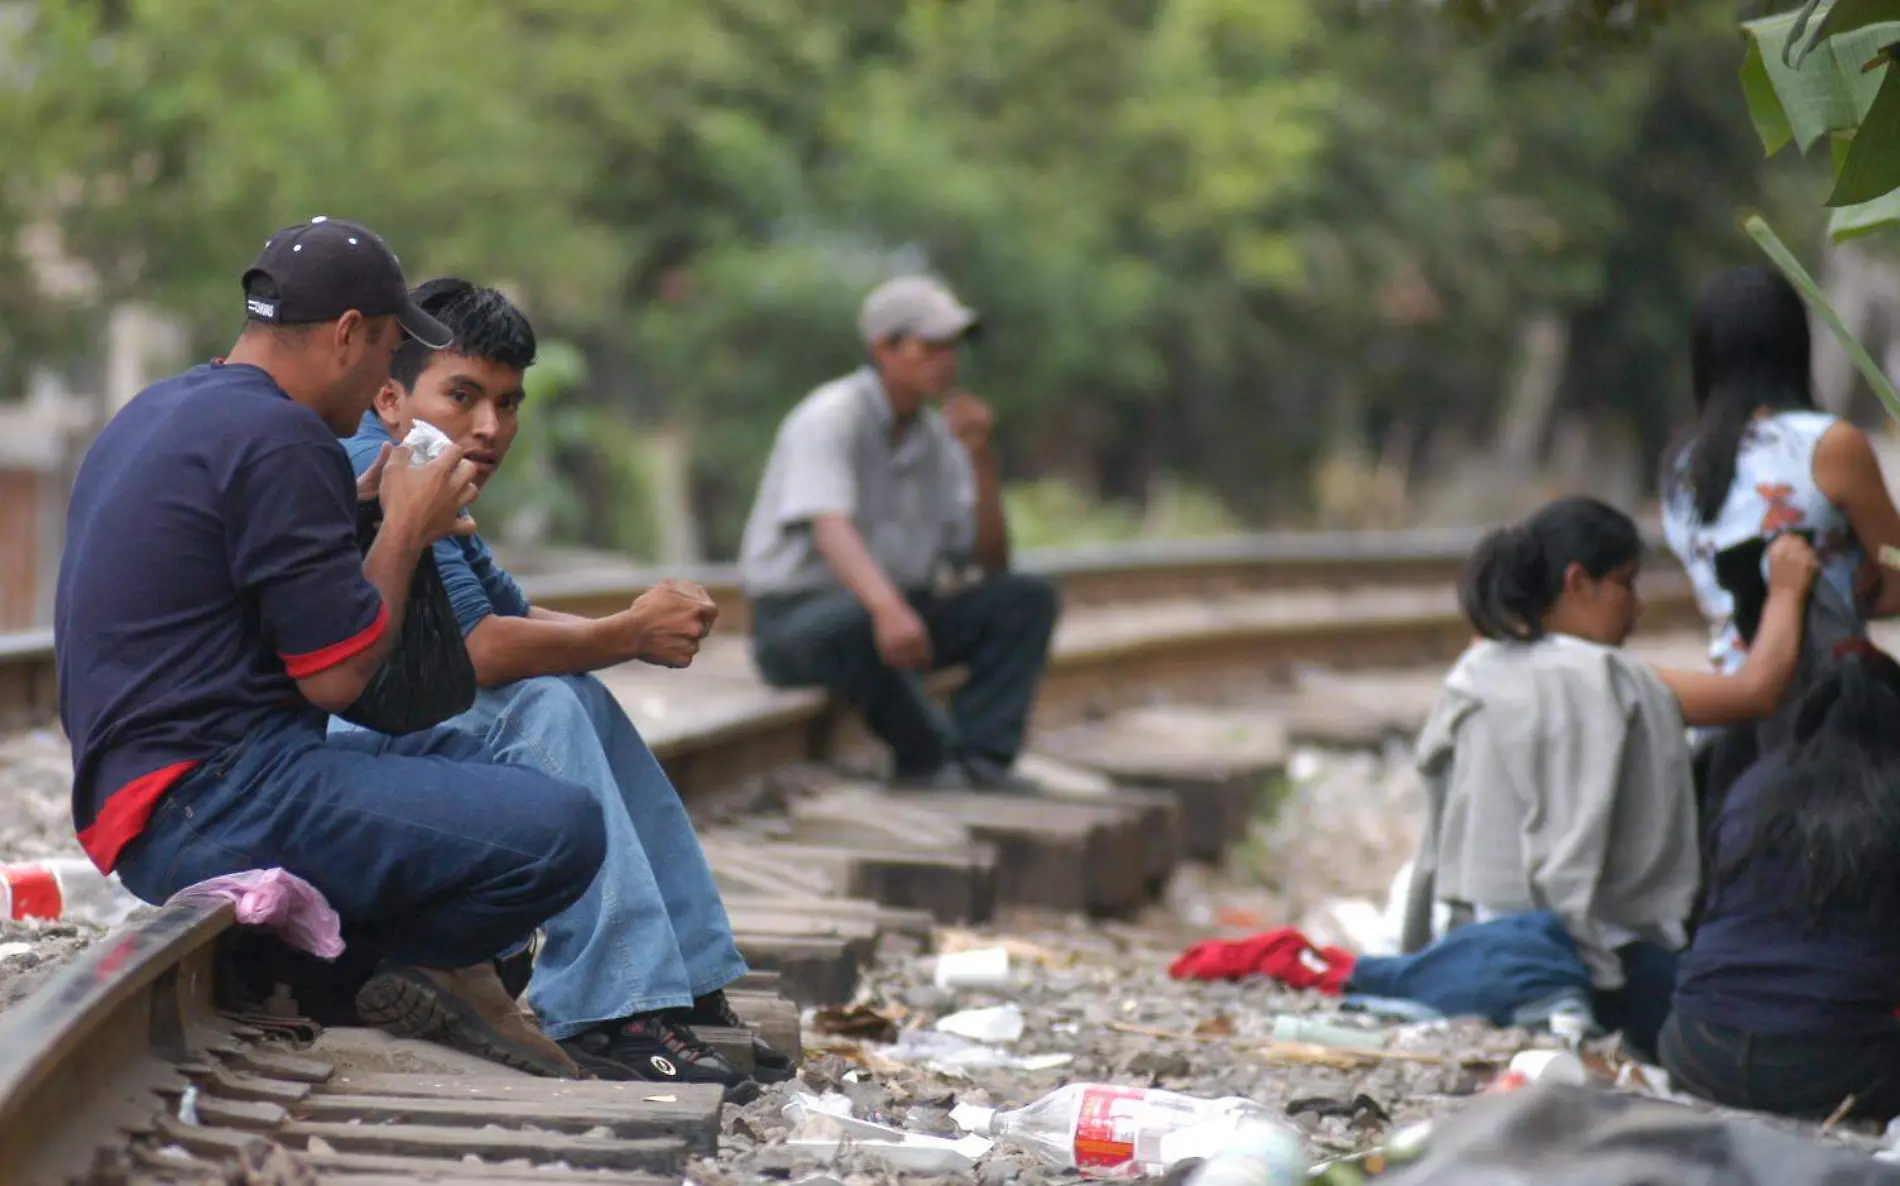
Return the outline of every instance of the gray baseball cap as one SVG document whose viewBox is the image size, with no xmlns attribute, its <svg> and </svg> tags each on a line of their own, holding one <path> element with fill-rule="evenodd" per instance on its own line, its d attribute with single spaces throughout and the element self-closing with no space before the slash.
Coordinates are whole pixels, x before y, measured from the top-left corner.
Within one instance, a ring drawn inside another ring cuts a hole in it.
<svg viewBox="0 0 1900 1186">
<path fill-rule="evenodd" d="M 934 342 L 948 342 L 961 339 L 979 330 L 981 323 L 979 315 L 961 303 L 945 285 L 930 276 L 913 275 L 890 279 L 871 291 L 862 302 L 858 322 L 861 338 L 866 345 L 895 337 L 915 337 Z"/>
</svg>

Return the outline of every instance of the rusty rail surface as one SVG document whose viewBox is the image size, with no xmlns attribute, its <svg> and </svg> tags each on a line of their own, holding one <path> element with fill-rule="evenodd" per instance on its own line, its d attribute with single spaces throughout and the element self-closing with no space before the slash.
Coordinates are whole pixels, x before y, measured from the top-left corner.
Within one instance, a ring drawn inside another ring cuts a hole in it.
<svg viewBox="0 0 1900 1186">
<path fill-rule="evenodd" d="M 1101 713 L 1158 688 L 1201 691 L 1225 677 L 1296 663 L 1324 662 L 1339 667 L 1400 665 L 1452 656 L 1469 638 L 1449 586 L 1474 532 L 1374 536 L 1277 537 L 1040 554 L 1028 565 L 1057 579 L 1070 605 L 1112 604 L 1128 611 L 1113 629 L 1079 632 L 1054 654 L 1037 710 L 1039 723 Z M 184 1083 L 179 1070 L 218 1021 L 212 998 L 214 940 L 231 925 L 229 909 L 174 905 L 101 941 L 54 975 L 36 994 L 0 1017 L 0 1184 L 57 1180 L 123 1131 L 149 1131 L 156 1101 Z M 683 794 L 733 784 L 803 758 L 847 751 L 858 727 L 814 693 L 790 695 L 712 725 L 650 738 Z M 50 633 L 0 638 L 0 718 L 11 709 L 13 723 L 46 724 L 54 706 Z M 583 612 L 623 605 L 642 585 L 623 576 L 616 583 L 554 578 L 535 580 L 529 590 L 536 602 Z M 1673 626 L 1694 620 L 1694 606 L 1681 571 L 1663 571 L 1646 584 L 1647 625 Z M 1278 600 L 1276 613 L 1261 612 L 1259 592 L 1304 593 Z M 781 901 L 771 905 L 776 922 L 795 908 Z M 737 587 L 713 581 L 722 598 L 736 598 Z M 917 907 L 922 902 L 893 902 L 869 892 L 885 907 Z M 1202 604 L 1200 615 L 1175 613 L 1185 602 Z"/>
<path fill-rule="evenodd" d="M 39 1180 L 54 1167 L 86 1166 L 99 1131 L 144 1123 L 152 1111 L 151 1093 L 179 1080 L 171 1065 L 189 1057 L 202 1026 L 212 1015 L 212 955 L 215 938 L 231 925 L 232 907 L 191 904 L 168 906 L 139 924 L 123 927 L 74 958 L 43 987 L 0 1017 L 0 1182 L 25 1184 Z"/>
</svg>

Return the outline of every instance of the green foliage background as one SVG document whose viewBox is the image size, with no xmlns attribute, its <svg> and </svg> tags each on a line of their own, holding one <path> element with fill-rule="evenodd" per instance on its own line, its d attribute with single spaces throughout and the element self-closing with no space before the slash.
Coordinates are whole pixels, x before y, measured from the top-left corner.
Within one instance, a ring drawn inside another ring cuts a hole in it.
<svg viewBox="0 0 1900 1186">
<path fill-rule="evenodd" d="M 48 362 L 84 378 L 98 351 L 97 310 L 133 298 L 184 316 L 203 350 L 226 345 L 239 317 L 235 278 L 271 229 L 318 212 L 361 219 L 386 234 L 414 278 L 448 271 L 508 286 L 525 300 L 557 352 L 534 402 L 525 459 L 490 494 L 503 507 L 534 507 L 561 541 L 639 548 L 651 542 L 639 510 L 641 430 L 663 423 L 693 443 L 694 503 L 713 554 L 729 554 L 778 416 L 812 385 L 857 363 L 851 316 L 863 290 L 892 271 L 931 266 L 988 314 L 993 331 L 971 357 L 968 384 L 999 405 L 1007 472 L 1117 503 L 1130 524 L 1165 477 L 1201 490 L 1194 524 L 1263 523 L 1304 513 L 1310 467 L 1343 434 L 1377 442 L 1402 423 L 1422 456 L 1442 432 L 1483 435 L 1499 414 L 1526 316 L 1555 313 L 1572 328 L 1561 404 L 1617 417 L 1656 450 L 1683 404 L 1683 311 L 1706 271 L 1750 256 L 1733 223 L 1742 207 L 1768 208 L 1791 241 L 1814 226 L 1818 179 L 1765 165 L 1734 75 L 1743 53 L 1732 2 L 1655 5 L 1564 5 L 1328 0 L 437 0 L 423 9 L 371 1 L 44 0 L 0 6 L 0 390 Z M 89 281 L 49 296 L 35 279 L 51 242 Z M 1062 499 L 1036 487 L 1018 496 L 1068 532 Z"/>
</svg>

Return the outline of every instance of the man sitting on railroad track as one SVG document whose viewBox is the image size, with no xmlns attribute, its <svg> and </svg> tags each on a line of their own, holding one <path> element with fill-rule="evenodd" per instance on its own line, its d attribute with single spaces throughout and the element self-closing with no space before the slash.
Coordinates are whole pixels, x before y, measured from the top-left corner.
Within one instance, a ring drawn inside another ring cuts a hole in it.
<svg viewBox="0 0 1900 1186">
<path fill-rule="evenodd" d="M 744 535 L 740 568 L 753 609 L 753 652 L 763 678 L 777 686 L 823 685 L 854 707 L 893 752 L 896 785 L 931 789 L 1034 789 L 1012 775 L 1058 613 L 1056 590 L 1042 579 L 1008 571 L 1010 551 L 988 405 L 953 386 L 962 344 L 979 329 L 979 317 L 932 277 L 908 276 L 885 282 L 865 297 L 857 326 L 869 359 L 863 367 L 806 395 L 780 426 Z M 969 670 L 947 721 L 921 685 L 920 674 L 961 663 Z M 984 579 L 945 595 L 935 590 L 944 569 L 976 560 Z"/>
<path fill-rule="evenodd" d="M 478 535 L 441 540 L 434 553 L 483 689 L 474 707 L 448 724 L 484 738 L 501 760 L 540 769 L 590 788 L 604 813 L 607 860 L 589 893 L 546 923 L 547 944 L 536 959 L 527 998 L 545 1027 L 585 1069 L 606 1078 L 675 1082 L 716 1082 L 741 1091 L 757 1089 L 695 1034 L 693 1026 L 742 1027 L 721 990 L 746 972 L 712 875 L 679 797 L 631 721 L 592 670 L 637 660 L 675 669 L 689 666 L 716 618 L 716 605 L 698 584 L 670 580 L 640 596 L 625 610 L 597 621 L 532 606 Z M 519 428 L 524 374 L 536 357 L 536 338 L 526 317 L 500 292 L 446 277 L 425 283 L 411 293 L 416 304 L 448 327 L 454 341 L 440 352 L 407 343 L 396 352 L 388 382 L 346 446 L 359 472 L 421 419 L 450 436 L 476 466 L 475 482 L 483 485 L 503 463 Z M 754 1037 L 755 1076 L 777 1082 L 794 1073 L 789 1058 Z M 337 719 L 333 732 L 356 728 Z"/>
<path fill-rule="evenodd" d="M 457 448 L 415 470 L 402 448 L 354 482 L 338 438 L 350 434 L 388 377 L 392 353 L 407 342 L 422 351 L 448 344 L 450 332 L 409 300 L 397 258 L 367 227 L 322 218 L 277 232 L 243 278 L 248 321 L 228 356 L 144 389 L 103 429 L 77 472 L 54 612 L 60 714 L 74 754 L 74 827 L 91 860 L 150 903 L 208 877 L 280 866 L 318 888 L 341 917 L 350 947 L 380 956 L 356 1000 L 367 1021 L 545 1075 L 576 1076 L 574 1062 L 526 1018 L 503 987 L 492 957 L 583 897 L 606 854 L 600 808 L 585 788 L 538 771 L 503 765 L 467 732 L 436 728 L 385 741 L 372 735 L 326 736 L 327 715 L 354 705 L 399 638 L 417 558 L 435 541 L 473 526 L 457 517 L 476 495 L 474 468 Z M 367 554 L 358 549 L 358 500 L 380 497 L 383 521 Z"/>
</svg>

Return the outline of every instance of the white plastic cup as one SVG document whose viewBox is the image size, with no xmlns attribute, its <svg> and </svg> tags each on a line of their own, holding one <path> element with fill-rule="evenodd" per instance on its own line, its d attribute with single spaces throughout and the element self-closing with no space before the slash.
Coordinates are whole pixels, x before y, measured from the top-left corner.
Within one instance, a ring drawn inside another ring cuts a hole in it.
<svg viewBox="0 0 1900 1186">
<path fill-rule="evenodd" d="M 933 981 L 941 990 L 970 989 L 1001 989 L 1010 984 L 1009 954 L 1004 947 L 992 947 L 938 955 Z"/>
<path fill-rule="evenodd" d="M 1587 1084 L 1589 1080 L 1588 1072 L 1579 1058 L 1567 1050 L 1530 1050 L 1521 1052 L 1511 1059 L 1508 1070 L 1523 1076 L 1526 1081 L 1532 1083 L 1545 1081 L 1577 1085 Z"/>
</svg>

